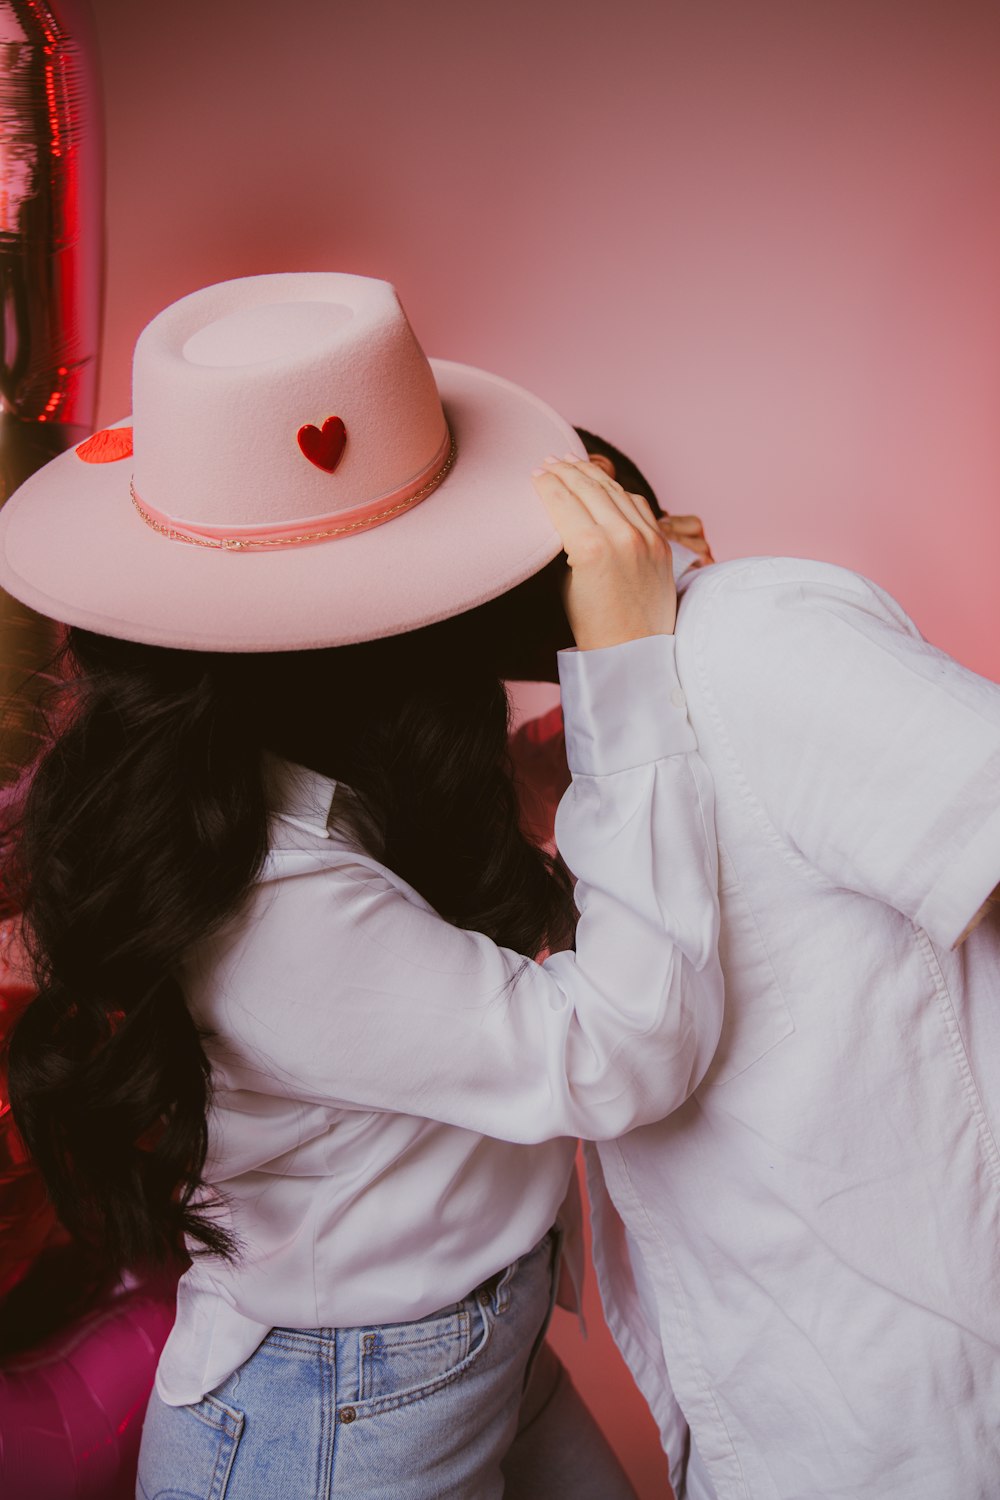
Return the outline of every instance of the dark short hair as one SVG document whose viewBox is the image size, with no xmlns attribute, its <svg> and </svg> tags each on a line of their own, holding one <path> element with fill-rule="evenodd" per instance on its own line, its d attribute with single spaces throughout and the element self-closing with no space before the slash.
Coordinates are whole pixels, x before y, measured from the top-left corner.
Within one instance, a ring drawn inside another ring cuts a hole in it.
<svg viewBox="0 0 1000 1500">
<path fill-rule="evenodd" d="M 663 510 L 653 489 L 634 461 L 605 439 L 577 426 L 576 431 L 590 453 L 598 453 L 609 458 L 615 465 L 617 479 L 628 492 L 642 494 L 649 502 L 657 516 L 664 515 Z"/>
</svg>

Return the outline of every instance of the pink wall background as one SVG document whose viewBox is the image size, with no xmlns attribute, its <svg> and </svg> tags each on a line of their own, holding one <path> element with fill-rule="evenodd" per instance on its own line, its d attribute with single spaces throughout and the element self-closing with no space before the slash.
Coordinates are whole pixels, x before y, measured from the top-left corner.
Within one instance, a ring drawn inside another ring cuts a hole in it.
<svg viewBox="0 0 1000 1500">
<path fill-rule="evenodd" d="M 1000 9 L 986 0 L 658 0 L 423 0 L 287 1 L 239 0 L 95 0 L 107 93 L 109 272 L 101 420 L 127 413 L 129 348 L 143 323 L 166 302 L 203 283 L 239 274 L 294 268 L 339 268 L 393 279 L 429 352 L 484 365 L 535 389 L 569 416 L 632 451 L 674 511 L 701 511 L 719 557 L 775 552 L 821 557 L 856 567 L 890 588 L 932 639 L 980 672 L 1000 678 L 1000 398 Z M 650 1424 L 601 1335 L 583 1350 L 565 1325 L 558 1336 L 646 1497 L 663 1494 L 663 1470 Z"/>
</svg>

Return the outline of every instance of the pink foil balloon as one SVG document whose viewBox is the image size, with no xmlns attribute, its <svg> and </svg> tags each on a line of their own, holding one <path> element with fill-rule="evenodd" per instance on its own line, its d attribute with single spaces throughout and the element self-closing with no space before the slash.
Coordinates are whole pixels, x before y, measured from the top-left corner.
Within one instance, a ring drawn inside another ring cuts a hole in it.
<svg viewBox="0 0 1000 1500">
<path fill-rule="evenodd" d="M 174 1280 L 168 1273 L 156 1282 L 108 1292 L 87 1313 L 34 1348 L 0 1361 L 0 1495 L 5 1500 L 132 1500 L 142 1421 L 160 1353 L 174 1318 Z M 42 1182 L 14 1126 L 0 1076 L 0 1300 L 28 1274 L 42 1249 L 67 1239 L 50 1206 Z M 16 918 L 0 922 L 0 1043 L 35 992 L 23 973 Z"/>
<path fill-rule="evenodd" d="M 133 1500 L 142 1422 L 160 1352 L 174 1319 L 174 1300 L 168 1286 L 120 1291 L 84 1318 L 37 1349 L 0 1364 L 0 1494 L 7 1500 Z"/>
</svg>

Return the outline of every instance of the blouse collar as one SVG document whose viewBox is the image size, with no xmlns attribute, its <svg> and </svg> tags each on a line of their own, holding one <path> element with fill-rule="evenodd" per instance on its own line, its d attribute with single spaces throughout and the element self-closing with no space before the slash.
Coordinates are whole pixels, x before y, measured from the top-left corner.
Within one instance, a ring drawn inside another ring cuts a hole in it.
<svg viewBox="0 0 1000 1500">
<path fill-rule="evenodd" d="M 338 782 L 311 769 L 268 751 L 264 755 L 268 792 L 268 805 L 272 814 L 293 825 L 324 838 L 330 838 L 328 821 Z"/>
</svg>

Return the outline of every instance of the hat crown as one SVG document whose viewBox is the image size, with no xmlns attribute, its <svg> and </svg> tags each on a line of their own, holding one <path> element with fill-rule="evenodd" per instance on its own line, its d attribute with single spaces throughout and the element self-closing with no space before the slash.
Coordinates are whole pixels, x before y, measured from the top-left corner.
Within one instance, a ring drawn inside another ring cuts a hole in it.
<svg viewBox="0 0 1000 1500">
<path fill-rule="evenodd" d="M 133 368 L 134 488 L 142 502 L 180 523 L 226 527 L 292 526 L 368 506 L 403 489 L 425 473 L 448 440 L 447 426 L 433 373 L 392 286 L 383 281 L 337 273 L 298 273 L 243 278 L 206 288 L 180 300 L 153 319 L 137 341 Z M 343 422 L 342 452 L 330 452 L 331 467 L 323 467 L 310 443 L 299 439 L 302 428 L 321 430 L 334 417 Z"/>
</svg>

